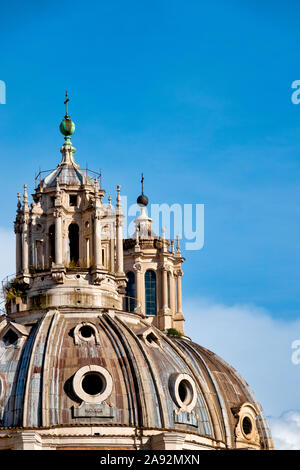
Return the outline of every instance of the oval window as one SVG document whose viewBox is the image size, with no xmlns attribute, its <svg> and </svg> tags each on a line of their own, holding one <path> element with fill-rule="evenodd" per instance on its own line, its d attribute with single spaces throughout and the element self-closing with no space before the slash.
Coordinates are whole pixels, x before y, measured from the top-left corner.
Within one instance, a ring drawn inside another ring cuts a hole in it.
<svg viewBox="0 0 300 470">
<path fill-rule="evenodd" d="M 242 428 L 244 433 L 247 437 L 251 434 L 252 430 L 252 422 L 249 417 L 247 417 L 247 416 L 243 418 L 242 423 Z"/>
<path fill-rule="evenodd" d="M 174 402 L 180 409 L 187 412 L 191 412 L 195 406 L 197 401 L 197 391 L 195 383 L 191 376 L 187 374 L 182 374 L 173 374 L 170 378 L 169 385 L 169 389 Z"/>
</svg>

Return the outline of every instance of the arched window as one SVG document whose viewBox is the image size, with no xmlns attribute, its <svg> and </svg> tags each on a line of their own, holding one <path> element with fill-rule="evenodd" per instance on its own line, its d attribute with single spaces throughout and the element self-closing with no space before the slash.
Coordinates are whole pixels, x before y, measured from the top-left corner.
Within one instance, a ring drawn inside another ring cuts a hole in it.
<svg viewBox="0 0 300 470">
<path fill-rule="evenodd" d="M 146 314 L 149 315 L 155 315 L 157 312 L 156 291 L 156 276 L 155 272 L 151 270 L 147 270 L 145 274 L 145 302 Z"/>
<path fill-rule="evenodd" d="M 48 232 L 49 238 L 49 256 L 50 266 L 52 262 L 55 262 L 55 226 L 53 223 L 49 228 L 49 234 Z"/>
<path fill-rule="evenodd" d="M 126 288 L 126 296 L 125 301 L 126 307 L 126 311 L 131 312 L 133 312 L 135 307 L 135 276 L 133 272 L 128 272 L 127 275 L 128 280 Z"/>
<path fill-rule="evenodd" d="M 73 263 L 77 264 L 79 259 L 79 228 L 77 224 L 73 223 L 71 223 L 68 230 L 69 234 L 69 263 Z"/>
</svg>

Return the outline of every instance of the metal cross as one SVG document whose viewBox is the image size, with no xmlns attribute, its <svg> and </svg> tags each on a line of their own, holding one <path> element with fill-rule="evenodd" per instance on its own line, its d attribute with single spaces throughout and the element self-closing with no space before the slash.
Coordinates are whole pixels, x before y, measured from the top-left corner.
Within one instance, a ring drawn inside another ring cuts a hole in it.
<svg viewBox="0 0 300 470">
<path fill-rule="evenodd" d="M 142 174 L 141 182 L 142 188 L 142 195 L 143 193 L 143 184 L 144 180 L 143 173 Z"/>
<path fill-rule="evenodd" d="M 68 116 L 68 103 L 70 100 L 67 94 L 67 90 L 66 92 L 66 96 L 65 94 L 66 98 L 66 101 L 65 99 L 64 103 L 66 106 L 66 116 Z"/>
</svg>

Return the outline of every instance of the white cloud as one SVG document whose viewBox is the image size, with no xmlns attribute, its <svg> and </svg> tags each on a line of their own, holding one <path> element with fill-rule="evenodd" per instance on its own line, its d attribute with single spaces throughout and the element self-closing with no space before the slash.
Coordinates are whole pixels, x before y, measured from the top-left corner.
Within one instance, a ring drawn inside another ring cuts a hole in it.
<svg viewBox="0 0 300 470">
<path fill-rule="evenodd" d="M 289 411 L 284 413 L 278 418 L 270 417 L 268 420 L 270 426 L 275 447 L 276 450 L 300 450 L 300 411 Z"/>
<path fill-rule="evenodd" d="M 293 430 L 296 426 L 295 415 L 287 414 L 285 410 L 296 410 L 300 407 L 298 390 L 300 389 L 300 364 L 296 365 L 292 362 L 292 355 L 295 351 L 292 347 L 292 342 L 300 338 L 300 319 L 292 321 L 284 321 L 274 317 L 266 310 L 253 305 L 238 305 L 228 306 L 201 298 L 188 300 L 184 305 L 184 313 L 186 320 L 186 333 L 196 342 L 215 352 L 234 367 L 247 381 L 263 407 L 266 416 L 281 416 L 281 418 L 268 418 L 272 432 L 276 434 L 280 446 L 282 441 L 288 447 L 290 438 L 290 446 L 294 446 L 298 437 L 291 438 L 287 429 Z M 281 438 L 279 435 L 279 423 L 283 423 L 285 431 Z M 297 434 L 300 436 L 300 426 Z"/>
</svg>

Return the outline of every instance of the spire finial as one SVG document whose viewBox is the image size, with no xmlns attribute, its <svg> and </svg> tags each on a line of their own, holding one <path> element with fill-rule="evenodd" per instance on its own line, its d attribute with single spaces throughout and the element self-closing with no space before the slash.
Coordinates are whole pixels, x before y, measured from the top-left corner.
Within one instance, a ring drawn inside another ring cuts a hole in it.
<svg viewBox="0 0 300 470">
<path fill-rule="evenodd" d="M 66 98 L 64 102 L 64 103 L 66 106 L 66 113 L 65 118 L 69 118 L 68 111 L 68 103 L 70 100 L 67 93 L 67 89 L 66 91 L 65 98 Z"/>
<path fill-rule="evenodd" d="M 146 207 L 148 204 L 148 199 L 146 195 L 144 195 L 144 186 L 143 188 L 144 179 L 143 172 L 141 175 L 141 190 L 142 190 L 141 194 L 137 199 L 137 204 L 141 207 Z"/>
<path fill-rule="evenodd" d="M 21 195 L 19 191 L 17 194 L 17 207 L 19 211 L 21 208 Z"/>
<path fill-rule="evenodd" d="M 24 205 L 28 203 L 28 199 L 27 188 L 27 184 L 24 184 L 24 188 L 23 201 Z"/>
<path fill-rule="evenodd" d="M 120 185 L 117 185 L 117 208 L 120 208 L 121 205 L 120 200 L 121 202 L 120 191 L 120 187 L 121 189 Z"/>
<path fill-rule="evenodd" d="M 65 103 L 66 109 L 66 113 L 60 125 L 60 131 L 65 137 L 65 141 L 64 146 L 72 145 L 71 140 L 71 135 L 74 133 L 75 129 L 75 125 L 73 121 L 71 119 L 68 113 L 68 103 L 70 100 L 66 90 L 64 105 Z"/>
<path fill-rule="evenodd" d="M 177 239 L 176 254 L 177 257 L 181 257 L 180 242 L 180 236 L 181 235 L 177 234 L 176 239 Z"/>
<path fill-rule="evenodd" d="M 141 192 L 142 196 L 144 194 L 143 189 L 144 177 L 142 172 L 141 177 L 141 184 L 142 194 Z"/>
</svg>

